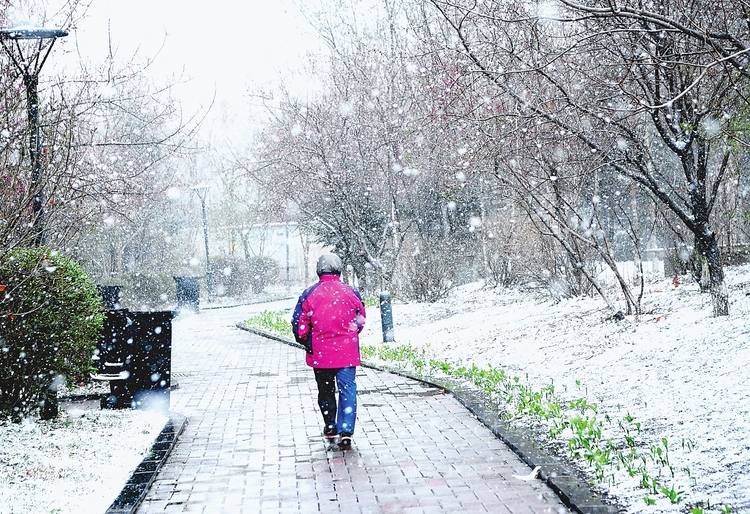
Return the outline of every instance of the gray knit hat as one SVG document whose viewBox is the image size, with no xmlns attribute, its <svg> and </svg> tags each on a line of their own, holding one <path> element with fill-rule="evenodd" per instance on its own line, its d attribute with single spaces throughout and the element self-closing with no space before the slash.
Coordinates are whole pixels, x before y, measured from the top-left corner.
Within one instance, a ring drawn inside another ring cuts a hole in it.
<svg viewBox="0 0 750 514">
<path fill-rule="evenodd" d="M 319 277 L 325 274 L 330 274 L 341 275 L 342 269 L 342 261 L 338 256 L 332 253 L 328 253 L 320 256 L 317 262 L 317 266 L 316 271 Z"/>
</svg>

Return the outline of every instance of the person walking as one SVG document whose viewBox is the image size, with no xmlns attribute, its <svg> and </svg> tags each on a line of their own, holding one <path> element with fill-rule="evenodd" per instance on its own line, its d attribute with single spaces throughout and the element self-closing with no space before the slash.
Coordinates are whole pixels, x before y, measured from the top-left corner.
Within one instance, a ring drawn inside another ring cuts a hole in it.
<svg viewBox="0 0 750 514">
<path fill-rule="evenodd" d="M 356 419 L 357 406 L 356 391 L 356 367 L 360 365 L 359 334 L 365 325 L 366 314 L 360 293 L 354 288 L 341 282 L 342 262 L 336 254 L 326 253 L 318 259 L 316 270 L 320 280 L 305 290 L 299 298 L 292 317 L 292 326 L 295 339 L 305 347 L 307 365 L 313 368 L 318 389 L 318 402 L 325 424 L 323 433 L 331 442 L 337 439 L 340 450 L 347 450 L 351 448 Z M 336 397 L 336 385 L 339 391 L 338 403 Z"/>
</svg>

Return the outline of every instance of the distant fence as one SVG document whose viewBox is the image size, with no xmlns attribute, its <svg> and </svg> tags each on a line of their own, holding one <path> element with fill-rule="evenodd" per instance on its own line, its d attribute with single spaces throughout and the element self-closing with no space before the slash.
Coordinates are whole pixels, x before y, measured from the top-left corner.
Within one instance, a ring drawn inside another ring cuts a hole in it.
<svg viewBox="0 0 750 514">
<path fill-rule="evenodd" d="M 723 258 L 725 264 L 742 263 L 750 261 L 750 244 L 736 243 L 730 246 L 726 245 L 719 245 L 719 250 Z M 651 248 L 643 251 L 643 260 L 664 260 L 668 254 L 675 255 L 680 252 L 685 252 L 690 253 L 694 250 L 692 245 L 687 245 L 670 248 L 672 249 L 660 248 Z"/>
<path fill-rule="evenodd" d="M 664 269 L 664 260 L 645 260 L 641 262 L 642 271 L 645 280 L 658 280 L 665 278 Z M 635 280 L 639 273 L 637 269 L 634 261 L 617 262 L 617 268 L 619 273 L 627 283 L 632 284 Z M 616 285 L 617 281 L 614 273 L 605 263 L 599 263 L 596 268 L 597 274 L 597 279 L 601 284 L 610 285 Z"/>
<path fill-rule="evenodd" d="M 669 259 L 667 254 L 669 251 L 674 258 L 677 249 L 653 248 L 644 251 L 642 263 L 643 272 L 645 280 L 657 280 L 665 277 L 665 264 Z M 723 245 L 719 247 L 724 265 L 737 265 L 750 262 L 750 245 L 744 244 L 735 244 L 729 247 Z M 617 269 L 627 282 L 632 284 L 638 274 L 636 270 L 634 261 L 617 262 Z M 600 263 L 596 266 L 597 278 L 602 284 L 611 285 L 616 284 L 615 275 L 606 264 Z M 686 260 L 692 251 L 692 246 L 685 246 L 684 251 Z M 676 272 L 672 270 L 667 272 L 671 275 Z"/>
</svg>

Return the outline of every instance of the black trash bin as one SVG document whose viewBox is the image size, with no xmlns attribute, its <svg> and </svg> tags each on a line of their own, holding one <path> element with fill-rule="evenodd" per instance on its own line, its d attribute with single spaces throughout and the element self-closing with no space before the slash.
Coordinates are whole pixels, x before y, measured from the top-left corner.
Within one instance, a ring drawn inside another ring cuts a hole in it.
<svg viewBox="0 0 750 514">
<path fill-rule="evenodd" d="M 101 401 L 102 408 L 129 408 L 133 398 L 129 398 L 125 384 L 128 374 L 125 369 L 125 362 L 131 352 L 132 342 L 131 328 L 132 323 L 128 315 L 129 311 L 125 309 L 110 309 L 105 312 L 105 318 L 103 324 L 102 336 L 97 345 L 95 357 L 97 363 L 98 373 L 94 378 L 98 380 L 107 380 L 110 385 L 110 394 Z"/>
<path fill-rule="evenodd" d="M 185 310 L 189 310 L 195 312 L 199 312 L 199 294 L 200 292 L 199 277 L 187 276 L 172 276 L 176 283 L 177 309 L 178 311 Z"/>
<path fill-rule="evenodd" d="M 125 360 L 125 369 L 130 375 L 126 382 L 132 394 L 132 400 L 134 408 L 158 408 L 166 411 L 169 407 L 171 380 L 171 360 L 172 320 L 175 314 L 171 311 L 149 311 L 145 312 L 131 312 L 129 316 L 131 320 L 131 333 L 133 337 L 133 350 L 131 358 Z"/>
<path fill-rule="evenodd" d="M 120 307 L 121 290 L 122 286 L 116 285 L 97 285 L 97 288 L 106 309 L 119 309 Z"/>
<path fill-rule="evenodd" d="M 121 366 L 125 356 L 124 354 L 126 341 L 130 338 L 129 331 L 129 327 L 130 323 L 127 317 L 128 309 L 110 309 L 105 312 L 105 318 L 103 323 L 102 336 L 97 345 L 96 355 L 98 371 L 101 374 L 109 373 L 112 368 Z"/>
<path fill-rule="evenodd" d="M 113 319 L 108 335 L 104 339 L 100 353 L 100 368 L 102 376 L 110 378 L 110 395 L 102 401 L 102 408 L 147 408 L 167 411 L 169 407 L 171 382 L 171 351 L 172 321 L 175 314 L 171 311 L 154 311 L 134 312 L 124 311 L 109 311 L 106 316 Z"/>
</svg>

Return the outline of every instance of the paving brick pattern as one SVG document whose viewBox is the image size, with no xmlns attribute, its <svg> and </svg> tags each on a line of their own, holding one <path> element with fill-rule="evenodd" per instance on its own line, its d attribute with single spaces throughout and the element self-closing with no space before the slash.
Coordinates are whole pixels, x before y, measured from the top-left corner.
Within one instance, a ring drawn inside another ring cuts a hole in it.
<svg viewBox="0 0 750 514">
<path fill-rule="evenodd" d="M 327 447 L 321 435 L 322 421 L 316 402 L 316 388 L 312 371 L 305 365 L 303 351 L 235 328 L 233 323 L 253 315 L 250 307 L 206 311 L 173 321 L 173 374 L 180 386 L 172 392 L 172 410 L 188 416 L 188 425 L 137 512 L 141 514 L 184 512 L 225 513 L 457 513 L 468 512 L 560 514 L 568 511 L 551 489 L 537 479 L 526 482 L 512 477 L 530 473 L 530 469 L 448 393 L 412 380 L 365 368 L 358 368 L 358 414 L 353 451 L 343 452 Z"/>
</svg>

